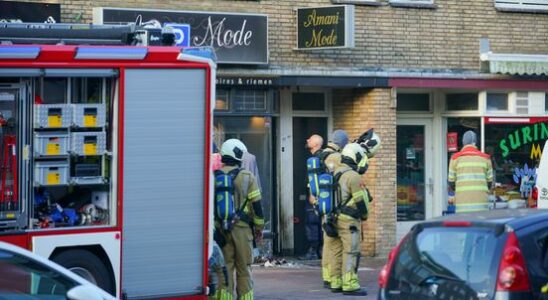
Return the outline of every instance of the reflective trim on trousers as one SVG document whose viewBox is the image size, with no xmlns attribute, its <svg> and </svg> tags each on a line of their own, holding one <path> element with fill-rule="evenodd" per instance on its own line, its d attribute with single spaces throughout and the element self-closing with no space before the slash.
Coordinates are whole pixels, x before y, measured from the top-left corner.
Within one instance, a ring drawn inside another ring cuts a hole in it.
<svg viewBox="0 0 548 300">
<path fill-rule="evenodd" d="M 344 274 L 343 279 L 342 287 L 343 291 L 354 291 L 360 289 L 359 280 L 358 281 L 358 276 L 356 273 L 352 272 L 348 272 Z"/>
<path fill-rule="evenodd" d="M 324 266 L 326 267 L 322 267 L 322 277 L 323 281 L 330 282 L 331 280 L 331 278 L 329 270 L 329 266 Z"/>
<path fill-rule="evenodd" d="M 342 288 L 342 278 L 338 276 L 332 276 L 330 282 L 330 288 L 333 289 L 338 289 Z"/>
<path fill-rule="evenodd" d="M 253 290 L 251 290 L 249 291 L 245 294 L 239 297 L 238 300 L 253 300 L 254 296 L 253 294 Z"/>
<path fill-rule="evenodd" d="M 233 295 L 230 293 L 225 289 L 221 289 L 220 291 L 220 295 L 219 299 L 222 300 L 231 300 L 233 299 Z"/>
</svg>

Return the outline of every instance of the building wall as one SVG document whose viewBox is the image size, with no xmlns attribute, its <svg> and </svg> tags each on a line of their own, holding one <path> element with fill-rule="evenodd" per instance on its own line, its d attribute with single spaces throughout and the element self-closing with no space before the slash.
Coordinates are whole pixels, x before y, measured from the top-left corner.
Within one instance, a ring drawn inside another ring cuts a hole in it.
<svg viewBox="0 0 548 300">
<path fill-rule="evenodd" d="M 301 65 L 310 68 L 335 68 L 345 70 L 372 70 L 392 68 L 417 69 L 458 69 L 479 71 L 479 38 L 484 37 L 489 38 L 493 52 L 512 53 L 548 54 L 548 14 L 501 12 L 495 9 L 493 0 L 435 0 L 436 9 L 394 7 L 389 5 L 375 6 L 355 5 L 355 49 L 300 51 L 293 50 L 296 44 L 295 8 L 332 5 L 330 0 L 310 0 L 306 1 L 286 0 L 239 1 L 231 0 L 185 0 L 135 0 L 119 1 L 59 0 L 62 5 L 63 22 L 92 22 L 91 7 L 121 7 L 184 10 L 239 12 L 269 14 L 269 26 L 270 68 L 286 69 Z M 56 2 L 51 0 L 47 0 L 43 2 Z"/>
<path fill-rule="evenodd" d="M 374 128 L 381 138 L 382 143 L 379 151 L 371 161 L 370 166 L 364 177 L 366 184 L 374 198 L 371 207 L 371 212 L 367 221 L 362 224 L 363 233 L 362 254 L 373 256 L 386 256 L 396 241 L 396 138 L 396 117 L 395 102 L 391 89 L 374 89 L 370 90 L 335 90 L 333 94 L 333 109 L 334 129 L 342 128 L 347 131 L 350 137 L 356 137 L 370 128 Z"/>
</svg>

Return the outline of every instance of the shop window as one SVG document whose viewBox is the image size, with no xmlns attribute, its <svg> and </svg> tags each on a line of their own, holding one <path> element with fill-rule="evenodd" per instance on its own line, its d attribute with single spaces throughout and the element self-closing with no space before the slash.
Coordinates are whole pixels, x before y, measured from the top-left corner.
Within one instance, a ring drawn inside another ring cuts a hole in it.
<svg viewBox="0 0 548 300">
<path fill-rule="evenodd" d="M 430 94 L 426 93 L 398 93 L 397 98 L 397 111 L 402 112 L 431 112 L 430 105 Z"/>
<path fill-rule="evenodd" d="M 495 194 L 504 200 L 521 199 L 527 200 L 535 181 L 536 169 L 539 163 L 543 145 L 548 138 L 548 123 L 544 122 L 536 123 L 515 123 L 511 124 L 499 123 L 491 123 L 485 124 L 485 152 L 492 156 L 494 173 L 494 181 L 496 184 Z"/>
<path fill-rule="evenodd" d="M 239 111 L 266 112 L 267 108 L 266 103 L 266 91 L 262 90 L 236 90 L 234 94 L 234 98 L 233 102 L 234 106 L 234 110 Z"/>
<path fill-rule="evenodd" d="M 326 111 L 326 101 L 324 93 L 293 93 L 292 105 L 293 111 Z"/>
<path fill-rule="evenodd" d="M 486 107 L 487 112 L 508 112 L 509 108 L 508 107 L 508 94 L 506 93 L 487 93 L 487 109 Z"/>
<path fill-rule="evenodd" d="M 229 108 L 229 95 L 230 91 L 228 90 L 222 89 L 218 89 L 216 92 L 215 110 L 222 111 L 227 111 Z"/>
<path fill-rule="evenodd" d="M 474 111 L 478 110 L 478 93 L 453 93 L 446 95 L 446 111 Z"/>
</svg>

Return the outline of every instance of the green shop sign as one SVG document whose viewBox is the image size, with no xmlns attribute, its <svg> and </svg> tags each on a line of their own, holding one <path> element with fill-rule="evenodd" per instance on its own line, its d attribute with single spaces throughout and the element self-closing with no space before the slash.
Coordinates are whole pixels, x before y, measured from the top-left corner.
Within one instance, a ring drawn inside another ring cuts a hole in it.
<svg viewBox="0 0 548 300">
<path fill-rule="evenodd" d="M 354 47 L 354 6 L 350 5 L 307 8 L 297 8 L 297 48 L 301 50 L 341 48 L 349 48 Z"/>
<path fill-rule="evenodd" d="M 503 158 L 506 158 L 510 153 L 511 151 L 532 143 L 531 155 L 531 159 L 539 158 L 541 153 L 541 148 L 540 143 L 548 139 L 548 124 L 542 122 L 538 123 L 526 125 L 511 132 L 504 138 L 499 142 L 499 147 L 502 152 Z"/>
</svg>

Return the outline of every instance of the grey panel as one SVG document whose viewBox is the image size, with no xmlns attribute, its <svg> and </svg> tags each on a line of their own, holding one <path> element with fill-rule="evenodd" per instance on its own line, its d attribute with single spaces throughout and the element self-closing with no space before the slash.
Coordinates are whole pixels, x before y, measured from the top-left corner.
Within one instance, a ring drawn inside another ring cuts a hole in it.
<svg viewBox="0 0 548 300">
<path fill-rule="evenodd" d="M 122 253 L 123 287 L 129 298 L 144 297 L 154 298 L 162 295 L 195 294 L 200 291 L 203 276 L 204 196 L 205 106 L 205 70 L 178 70 L 134 69 L 126 71 L 125 98 L 124 167 L 123 246 Z"/>
<path fill-rule="evenodd" d="M 111 69 L 92 69 L 88 68 L 86 69 L 45 69 L 45 76 L 48 77 L 114 77 L 118 75 L 117 70 Z"/>
<path fill-rule="evenodd" d="M 1 68 L 0 71 L 0 77 L 37 77 L 41 76 L 43 72 L 42 71 L 41 69 L 29 68 Z"/>
</svg>

